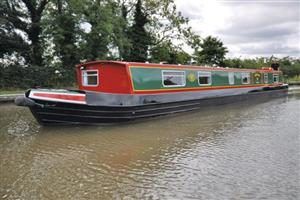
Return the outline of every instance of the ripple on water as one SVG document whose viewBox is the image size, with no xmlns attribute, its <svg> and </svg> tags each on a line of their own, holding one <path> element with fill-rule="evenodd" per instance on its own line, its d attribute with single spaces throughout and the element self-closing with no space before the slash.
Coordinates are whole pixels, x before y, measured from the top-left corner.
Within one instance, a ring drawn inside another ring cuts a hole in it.
<svg viewBox="0 0 300 200">
<path fill-rule="evenodd" d="M 29 120 L 24 119 L 20 118 L 22 119 L 15 120 L 10 122 L 7 127 L 7 133 L 12 136 L 20 137 L 25 136 L 29 136 L 31 135 L 39 132 L 39 127 L 38 125 L 34 125 L 31 123 L 27 121 Z"/>
</svg>

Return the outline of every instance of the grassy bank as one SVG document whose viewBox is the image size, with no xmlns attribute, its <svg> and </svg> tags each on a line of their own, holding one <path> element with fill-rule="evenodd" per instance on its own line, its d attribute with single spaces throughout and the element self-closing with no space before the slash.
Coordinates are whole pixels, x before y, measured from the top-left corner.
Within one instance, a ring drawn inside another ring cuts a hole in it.
<svg viewBox="0 0 300 200">
<path fill-rule="evenodd" d="M 300 85 L 300 75 L 292 77 L 290 77 L 286 79 L 287 81 L 286 82 L 291 85 Z"/>
<path fill-rule="evenodd" d="M 29 89 L 31 88 L 24 89 L 22 88 L 0 88 L 0 95 L 11 94 L 19 94 L 24 93 Z M 65 86 L 63 85 L 59 85 L 51 87 L 52 88 L 67 89 L 71 89 L 75 90 L 79 88 L 74 84 L 75 85 Z M 47 88 L 49 87 L 45 87 L 43 88 Z"/>
<path fill-rule="evenodd" d="M 27 90 L 23 89 L 16 88 L 12 89 L 0 89 L 0 95 L 11 94 L 18 94 L 23 93 Z"/>
</svg>

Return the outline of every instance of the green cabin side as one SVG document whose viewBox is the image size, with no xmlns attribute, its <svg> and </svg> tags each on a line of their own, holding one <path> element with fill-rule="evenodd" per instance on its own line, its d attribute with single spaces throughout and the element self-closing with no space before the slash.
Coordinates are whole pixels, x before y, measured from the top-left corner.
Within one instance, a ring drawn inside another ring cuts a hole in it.
<svg viewBox="0 0 300 200">
<path fill-rule="evenodd" d="M 281 71 L 273 71 L 253 70 L 249 71 L 245 70 L 239 70 L 235 71 L 232 69 L 229 70 L 224 68 L 224 70 L 220 69 L 216 70 L 212 70 L 211 68 L 205 69 L 201 68 L 201 69 L 172 68 L 135 66 L 133 65 L 129 67 L 132 80 L 133 90 L 136 91 L 159 90 L 189 89 L 193 89 L 209 87 L 237 87 L 258 85 L 267 84 L 271 85 L 277 83 L 282 83 L 283 79 Z M 176 75 L 177 72 L 178 76 L 177 79 L 182 78 L 181 82 L 185 82 L 179 86 L 164 85 L 164 80 L 168 74 L 172 74 L 172 73 Z"/>
</svg>

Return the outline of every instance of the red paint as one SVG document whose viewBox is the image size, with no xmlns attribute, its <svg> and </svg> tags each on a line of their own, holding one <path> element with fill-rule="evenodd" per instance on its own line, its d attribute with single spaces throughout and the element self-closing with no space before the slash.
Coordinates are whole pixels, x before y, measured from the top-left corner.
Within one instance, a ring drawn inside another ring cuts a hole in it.
<svg viewBox="0 0 300 200">
<path fill-rule="evenodd" d="M 130 94 L 133 94 L 134 92 L 133 84 L 130 70 L 129 65 L 130 64 L 126 64 L 126 69 L 127 77 L 129 85 Z"/>
<path fill-rule="evenodd" d="M 113 93 L 117 93 L 126 94 L 131 93 L 131 85 L 128 77 L 129 77 L 126 65 L 126 63 L 118 62 L 105 62 L 107 61 L 100 62 L 94 61 L 96 62 L 91 62 L 83 64 L 77 66 L 77 78 L 80 91 L 81 90 L 85 90 L 102 92 Z M 82 85 L 82 78 L 80 66 L 84 66 L 86 71 L 87 70 L 98 70 L 99 78 L 98 76 L 99 81 L 99 85 L 97 86 L 86 86 Z"/>
<path fill-rule="evenodd" d="M 34 96 L 41 97 L 52 98 L 65 100 L 69 100 L 76 101 L 85 102 L 85 96 L 77 96 L 73 95 L 59 94 L 43 93 L 33 93 Z"/>
</svg>

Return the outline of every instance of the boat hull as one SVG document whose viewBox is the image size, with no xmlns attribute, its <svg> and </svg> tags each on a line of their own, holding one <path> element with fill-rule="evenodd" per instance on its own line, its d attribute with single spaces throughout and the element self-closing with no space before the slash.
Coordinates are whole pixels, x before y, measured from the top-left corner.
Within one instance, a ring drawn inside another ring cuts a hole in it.
<svg viewBox="0 0 300 200">
<path fill-rule="evenodd" d="M 245 94 L 208 98 L 162 103 L 151 103 L 143 105 L 133 106 L 132 105 L 128 106 L 124 105 L 120 106 L 93 106 L 86 104 L 67 103 L 42 100 L 34 100 L 35 104 L 34 106 L 29 106 L 31 111 L 39 123 L 44 125 L 59 124 L 111 124 L 122 123 L 165 115 L 196 110 L 200 110 L 207 107 L 244 101 L 263 99 L 268 99 L 287 95 L 287 87 L 279 87 L 269 90 L 253 91 Z"/>
</svg>

